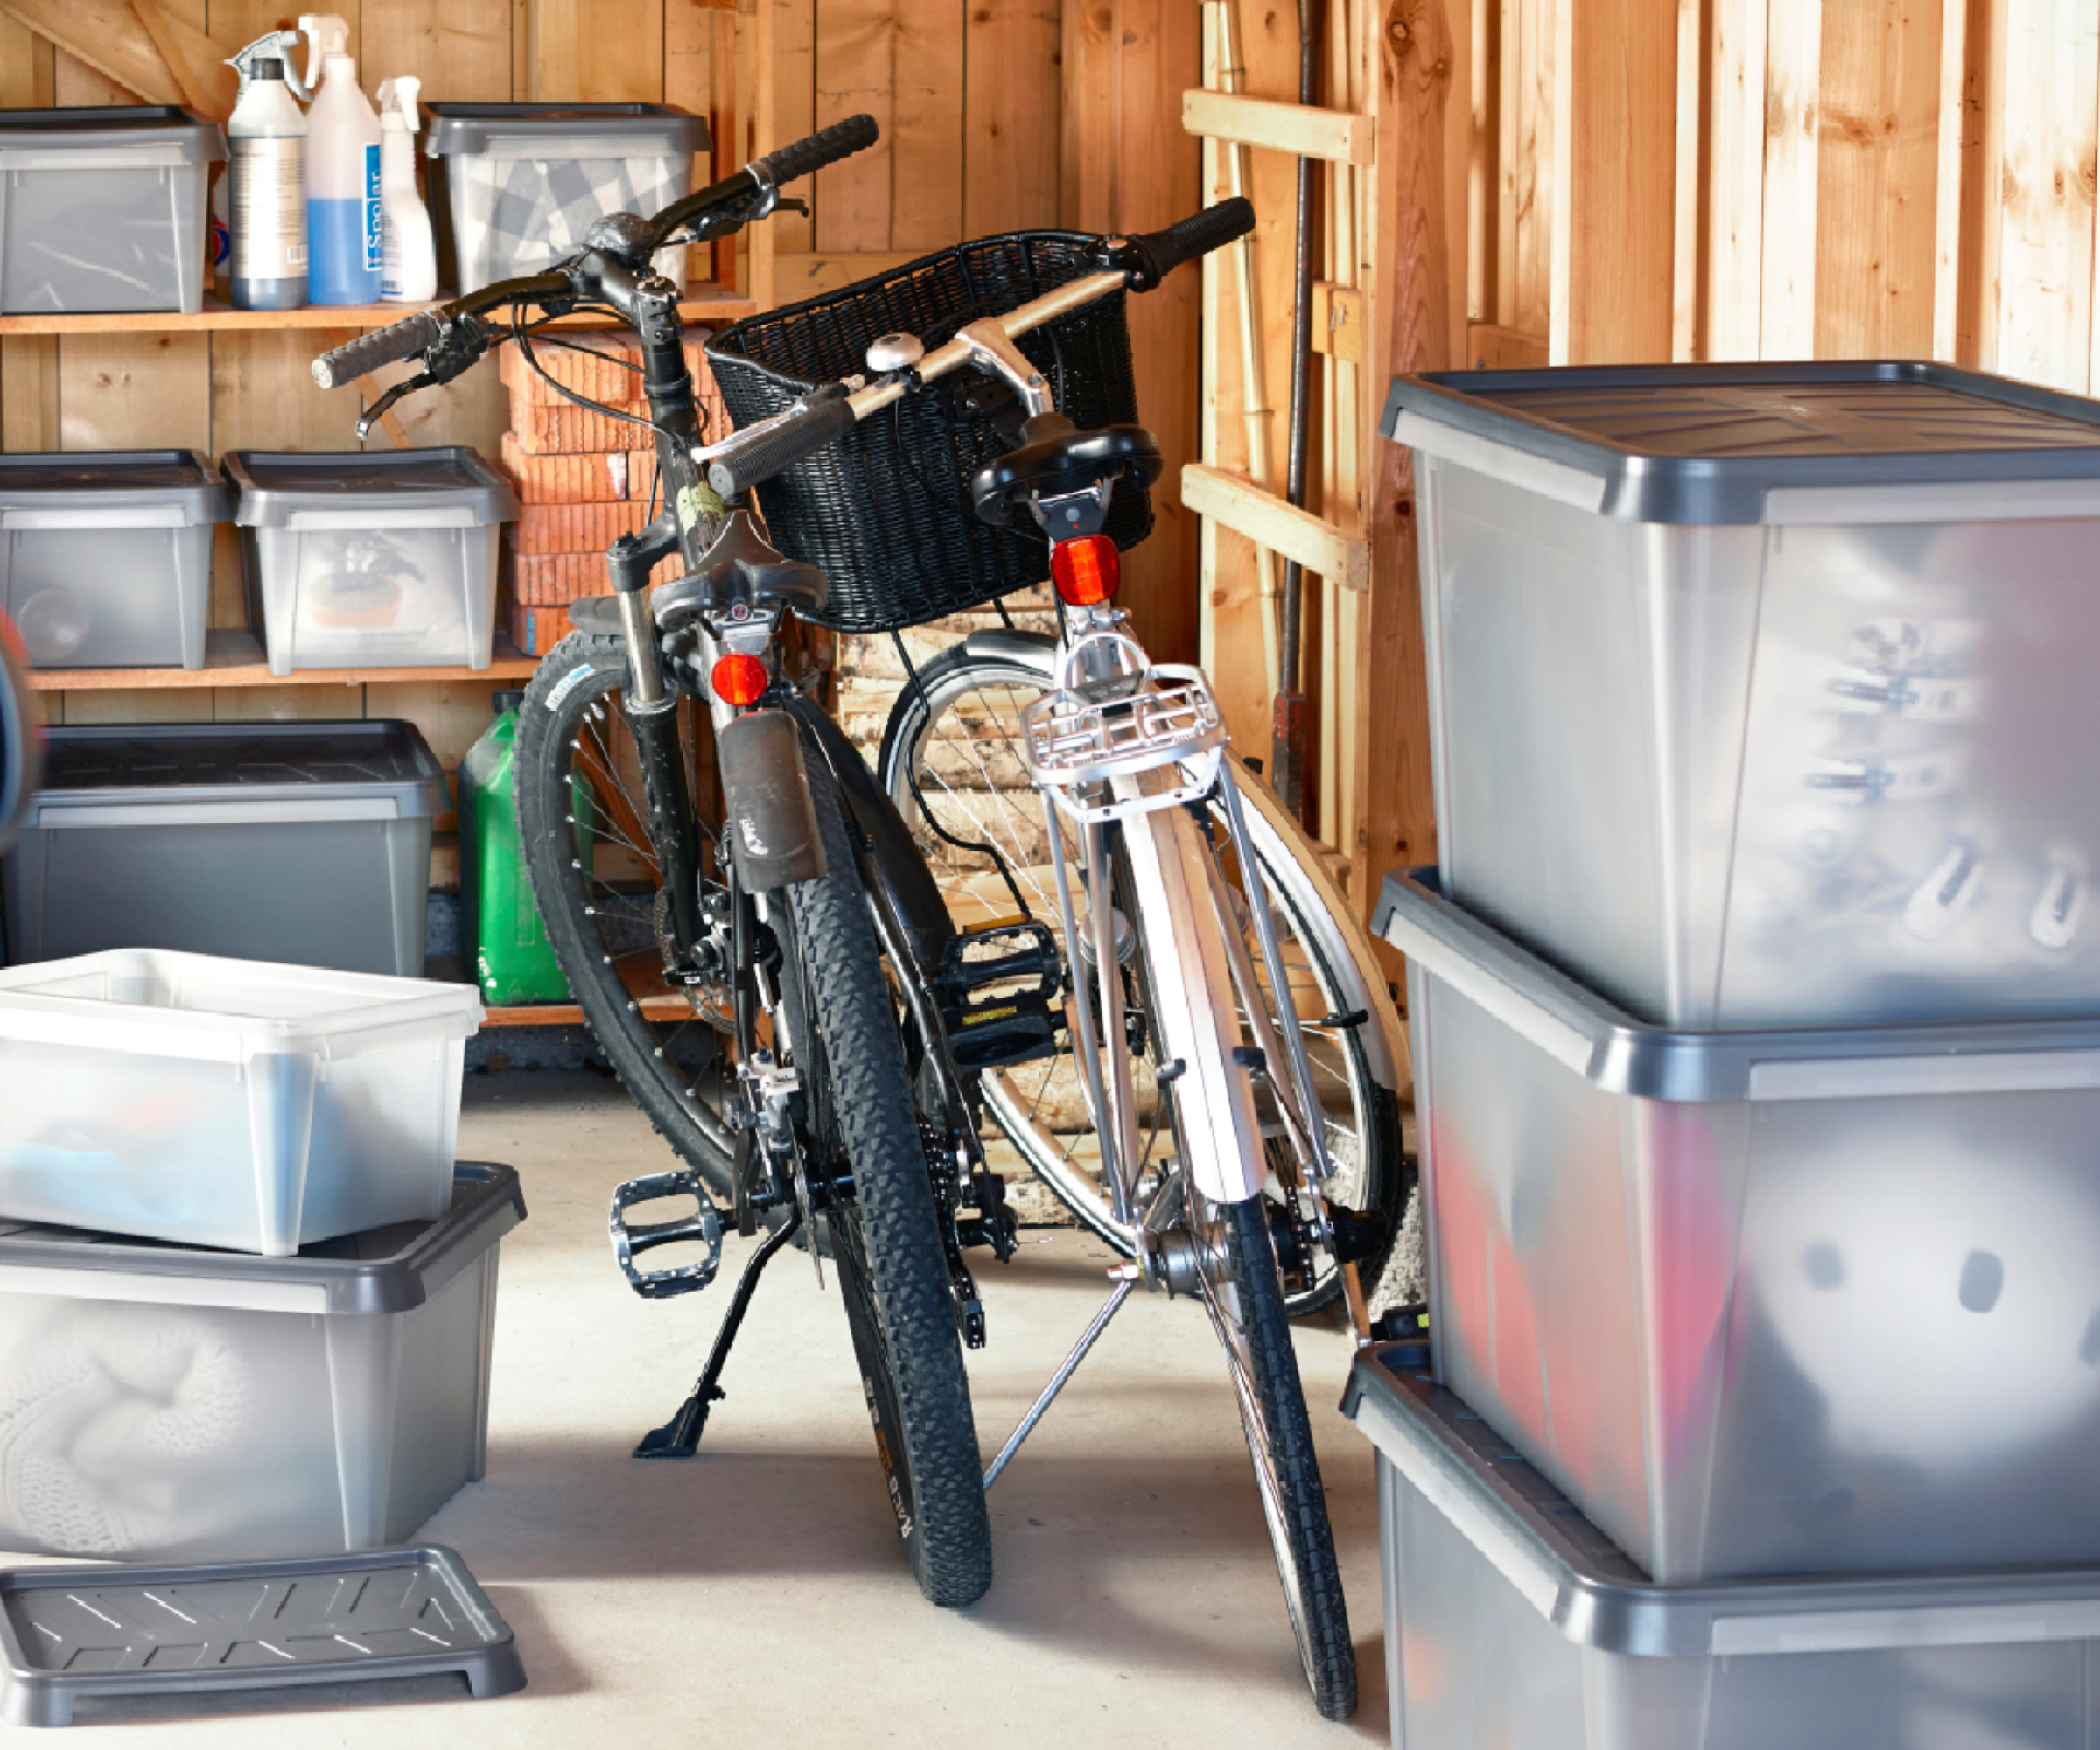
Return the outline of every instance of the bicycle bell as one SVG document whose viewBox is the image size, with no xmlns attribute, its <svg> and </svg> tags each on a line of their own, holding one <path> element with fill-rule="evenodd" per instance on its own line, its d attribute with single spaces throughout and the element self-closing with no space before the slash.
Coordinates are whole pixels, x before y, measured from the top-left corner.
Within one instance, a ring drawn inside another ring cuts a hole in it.
<svg viewBox="0 0 2100 1750">
<path fill-rule="evenodd" d="M 906 333 L 890 333 L 877 338 L 867 348 L 866 363 L 871 373 L 882 375 L 915 367 L 924 356 L 925 347 L 918 336 Z"/>
</svg>

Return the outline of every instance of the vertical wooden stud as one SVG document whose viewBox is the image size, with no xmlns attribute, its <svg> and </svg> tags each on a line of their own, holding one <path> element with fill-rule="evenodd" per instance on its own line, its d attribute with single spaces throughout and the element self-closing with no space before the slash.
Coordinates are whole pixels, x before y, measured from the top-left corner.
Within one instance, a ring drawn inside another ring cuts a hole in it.
<svg viewBox="0 0 2100 1750">
<path fill-rule="evenodd" d="M 1809 359 L 1815 354 L 1817 220 L 1822 0 L 1783 0 L 1769 14 L 1767 72 L 1764 212 L 1759 353 L 1766 359 Z M 1856 25 L 1859 13 L 1847 7 L 1847 19 Z"/>
<path fill-rule="evenodd" d="M 2082 394 L 2088 387 L 2091 343 L 2096 106 L 2096 78 L 2100 70 L 2100 0 L 2012 0 L 2006 45 L 2006 106 L 2000 178 L 2003 199 L 1997 369 L 2011 374 Z"/>
<path fill-rule="evenodd" d="M 1710 88 L 1710 214 L 1708 228 L 1707 357 L 1716 360 L 1751 360 L 1760 356 L 1763 268 L 1768 0 L 1712 0 L 1712 74 Z"/>
</svg>

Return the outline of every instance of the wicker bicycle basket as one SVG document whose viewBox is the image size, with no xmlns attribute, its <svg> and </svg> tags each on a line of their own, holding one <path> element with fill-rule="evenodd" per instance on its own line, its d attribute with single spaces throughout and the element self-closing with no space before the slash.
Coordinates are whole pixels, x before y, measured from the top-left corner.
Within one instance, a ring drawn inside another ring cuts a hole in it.
<svg viewBox="0 0 2100 1750">
<path fill-rule="evenodd" d="M 900 399 L 823 452 L 794 466 L 759 492 L 773 542 L 784 552 L 827 573 L 830 601 L 820 623 L 845 633 L 880 633 L 926 622 L 1048 579 L 1048 545 L 1034 528 L 998 530 L 977 521 L 968 492 L 972 472 L 1011 447 L 998 433 L 987 399 L 988 377 L 966 368 Z M 948 248 L 827 295 L 748 318 L 717 334 L 706 350 L 726 409 L 738 428 L 779 413 L 808 389 L 864 371 L 869 342 L 888 332 L 915 333 L 931 351 L 972 319 L 1004 313 L 1090 270 L 1090 234 L 1040 231 L 1007 234 Z M 1057 407 L 1083 430 L 1138 418 L 1124 294 L 1117 291 L 1017 341 L 1047 379 Z M 1150 494 L 1126 480 L 1116 486 L 1106 532 L 1126 549 L 1151 532 Z"/>
</svg>

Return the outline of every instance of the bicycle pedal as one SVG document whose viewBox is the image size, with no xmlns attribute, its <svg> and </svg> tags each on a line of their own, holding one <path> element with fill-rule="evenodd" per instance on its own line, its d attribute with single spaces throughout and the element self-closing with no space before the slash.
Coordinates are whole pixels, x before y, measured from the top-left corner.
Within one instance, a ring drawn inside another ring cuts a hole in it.
<svg viewBox="0 0 2100 1750">
<path fill-rule="evenodd" d="M 1028 920 L 1003 922 L 961 933 L 948 941 L 934 982 L 956 1067 L 964 1074 L 1056 1055 L 1062 1009 L 1056 1004 L 1063 983 L 1063 964 L 1055 934 L 1040 923 Z"/>
<path fill-rule="evenodd" d="M 951 1055 L 958 1070 L 967 1074 L 1057 1055 L 1060 1018 L 1045 1001 L 1032 997 L 997 998 L 977 1004 L 943 1010 Z"/>
<path fill-rule="evenodd" d="M 708 1188 L 696 1172 L 690 1168 L 661 1172 L 625 1181 L 614 1189 L 609 1217 L 609 1229 L 619 1266 L 637 1294 L 651 1298 L 667 1298 L 706 1287 L 713 1280 L 721 1263 L 724 1228 Z M 693 1196 L 698 1207 L 695 1214 L 672 1221 L 650 1223 L 629 1222 L 626 1212 L 636 1205 L 682 1195 Z M 706 1255 L 697 1261 L 653 1270 L 640 1270 L 635 1261 L 639 1256 L 662 1246 L 693 1241 L 706 1246 Z"/>
<path fill-rule="evenodd" d="M 994 986 L 1034 982 L 1039 996 L 1047 1002 L 1062 987 L 1063 962 L 1057 936 L 1049 928 L 1033 920 L 1012 920 L 957 933 L 947 942 L 934 984 L 945 1006 L 965 1004 L 975 993 Z"/>
</svg>

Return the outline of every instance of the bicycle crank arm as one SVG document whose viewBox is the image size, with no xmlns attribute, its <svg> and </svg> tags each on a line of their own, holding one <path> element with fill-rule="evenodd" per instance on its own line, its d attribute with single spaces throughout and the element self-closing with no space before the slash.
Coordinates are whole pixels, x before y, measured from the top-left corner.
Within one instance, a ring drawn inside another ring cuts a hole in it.
<svg viewBox="0 0 2100 1750">
<path fill-rule="evenodd" d="M 723 1240 L 722 1222 L 709 1190 L 696 1172 L 689 1168 L 656 1173 L 623 1182 L 614 1189 L 609 1217 L 609 1228 L 617 1262 L 634 1291 L 644 1298 L 660 1298 L 699 1290 L 711 1283 L 720 1265 Z M 672 1222 L 635 1224 L 626 1220 L 626 1211 L 635 1205 L 678 1195 L 691 1195 L 699 1205 L 696 1214 Z M 696 1241 L 706 1246 L 706 1256 L 696 1262 L 654 1270 L 641 1270 L 635 1261 L 641 1255 L 664 1245 Z"/>
</svg>

